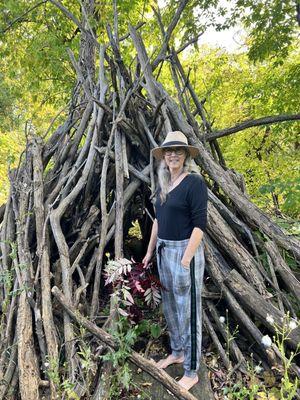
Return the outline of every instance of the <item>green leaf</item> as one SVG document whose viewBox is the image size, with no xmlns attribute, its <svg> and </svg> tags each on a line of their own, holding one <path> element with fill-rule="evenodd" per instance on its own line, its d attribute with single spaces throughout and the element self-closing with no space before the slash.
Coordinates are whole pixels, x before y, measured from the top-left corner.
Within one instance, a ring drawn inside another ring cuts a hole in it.
<svg viewBox="0 0 300 400">
<path fill-rule="evenodd" d="M 132 375 L 129 368 L 128 363 L 124 364 L 123 368 L 122 368 L 120 381 L 124 387 L 128 390 L 129 390 L 130 383 L 131 381 Z"/>
<path fill-rule="evenodd" d="M 161 335 L 161 329 L 159 325 L 157 324 L 152 324 L 150 330 L 151 336 L 156 339 L 157 338 Z"/>
</svg>

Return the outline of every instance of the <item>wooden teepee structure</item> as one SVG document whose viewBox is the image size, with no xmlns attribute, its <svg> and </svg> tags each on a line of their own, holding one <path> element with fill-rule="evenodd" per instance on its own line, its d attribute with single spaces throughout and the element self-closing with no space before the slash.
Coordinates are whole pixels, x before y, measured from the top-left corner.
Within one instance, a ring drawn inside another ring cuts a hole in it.
<svg viewBox="0 0 300 400">
<path fill-rule="evenodd" d="M 249 346 L 270 366 L 280 363 L 280 354 L 275 345 L 267 349 L 260 341 L 265 332 L 274 333 L 274 325 L 265 318 L 269 313 L 280 327 L 285 312 L 295 317 L 294 303 L 289 300 L 292 295 L 299 303 L 300 283 L 281 255 L 283 250 L 299 261 L 300 245 L 296 239 L 287 235 L 248 198 L 241 176 L 226 168 L 217 139 L 251 125 L 269 123 L 274 120 L 255 121 L 219 132 L 213 132 L 202 104 L 181 65 L 176 51 L 169 47 L 169 40 L 187 1 L 182 1 L 169 27 L 162 29 L 165 38 L 157 57 L 150 61 L 138 27 L 129 26 L 129 35 L 118 38 L 116 14 L 114 32 L 107 26 L 110 42 L 105 45 L 99 44 L 85 16 L 93 11 L 93 2 L 85 1 L 82 22 L 78 20 L 56 0 L 50 1 L 72 19 L 82 33 L 79 60 L 69 53 L 78 78 L 65 122 L 46 140 L 28 132 L 26 147 L 17 168 L 9 172 L 11 187 L 6 205 L 1 209 L 0 310 L 0 399 L 24 399 L 57 398 L 57 384 L 53 376 L 46 375 L 47 366 L 63 352 L 68 363 L 68 379 L 75 384 L 75 392 L 83 399 L 87 389 L 80 362 L 76 355 L 75 321 L 84 326 L 107 346 L 117 348 L 110 336 L 94 324 L 101 302 L 101 280 L 105 249 L 109 244 L 114 247 L 114 258 L 120 258 L 126 250 L 123 246 L 131 222 L 138 219 L 143 236 L 142 242 L 145 249 L 150 235 L 151 219 L 145 209 L 152 211 L 149 198 L 155 189 L 155 176 L 150 150 L 162 141 L 167 131 L 180 129 L 201 152 L 196 161 L 209 185 L 209 217 L 205 244 L 207 284 L 204 291 L 204 325 L 218 349 L 227 368 L 233 362 L 241 369 L 245 368 L 244 347 L 236 340 L 231 340 L 229 360 L 220 340 L 228 334 L 219 320 L 219 303 L 226 305 Z M 179 387 L 166 373 L 158 371 L 152 363 L 133 352 L 129 359 L 157 378 L 179 398 L 195 398 Z M 171 65 L 173 81 L 178 94 L 177 100 L 171 97 L 152 73 L 167 57 Z M 122 40 L 131 40 L 136 50 L 136 64 L 129 68 L 123 60 L 119 45 Z M 300 340 L 300 327 L 290 331 L 287 343 L 288 349 L 295 349 Z M 89 388 L 89 393 L 101 393 L 101 375 L 95 388 Z M 260 261 L 260 254 L 267 254 L 268 270 Z M 213 292 L 218 294 L 218 302 L 214 300 Z M 297 367 L 293 365 L 293 372 L 299 374 Z"/>
</svg>

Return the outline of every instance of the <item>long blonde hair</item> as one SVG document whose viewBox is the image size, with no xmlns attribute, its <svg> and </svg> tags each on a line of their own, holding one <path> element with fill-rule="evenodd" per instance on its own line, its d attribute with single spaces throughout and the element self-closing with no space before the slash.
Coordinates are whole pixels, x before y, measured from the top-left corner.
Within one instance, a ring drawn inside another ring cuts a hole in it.
<svg viewBox="0 0 300 400">
<path fill-rule="evenodd" d="M 168 167 L 164 159 L 164 157 L 160 162 L 157 169 L 158 181 L 160 189 L 161 189 L 160 194 L 161 204 L 165 202 L 167 197 L 168 192 L 171 181 L 171 175 Z M 183 166 L 183 172 L 194 172 L 199 174 L 199 171 L 194 161 L 191 157 L 187 151 L 186 153 L 186 157 Z"/>
</svg>

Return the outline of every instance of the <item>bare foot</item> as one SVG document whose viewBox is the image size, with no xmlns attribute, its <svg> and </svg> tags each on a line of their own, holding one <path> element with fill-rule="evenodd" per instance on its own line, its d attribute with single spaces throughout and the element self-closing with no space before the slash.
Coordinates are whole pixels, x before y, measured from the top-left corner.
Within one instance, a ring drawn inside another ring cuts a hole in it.
<svg viewBox="0 0 300 400">
<path fill-rule="evenodd" d="M 179 386 L 180 385 L 187 390 L 190 390 L 198 381 L 199 379 L 197 374 L 195 377 L 189 377 L 184 375 L 178 382 Z"/>
<path fill-rule="evenodd" d="M 183 363 L 184 359 L 184 356 L 176 357 L 174 355 L 170 354 L 168 357 L 159 361 L 158 361 L 156 366 L 161 369 L 167 368 L 169 365 L 174 364 L 178 364 Z"/>
</svg>

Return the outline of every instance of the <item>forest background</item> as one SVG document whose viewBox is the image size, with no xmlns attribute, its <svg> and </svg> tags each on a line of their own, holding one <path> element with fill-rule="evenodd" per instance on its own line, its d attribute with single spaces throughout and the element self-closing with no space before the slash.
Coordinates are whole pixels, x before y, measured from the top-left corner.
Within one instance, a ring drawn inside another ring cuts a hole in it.
<svg viewBox="0 0 300 400">
<path fill-rule="evenodd" d="M 219 130 L 249 119 L 298 113 L 300 101 L 300 53 L 296 1 L 211 1 L 199 0 L 189 2 L 172 37 L 172 44 L 177 48 L 190 39 L 193 44 L 179 54 L 191 82 L 211 119 L 213 130 Z M 64 120 L 76 77 L 67 52 L 67 48 L 78 54 L 80 35 L 79 29 L 49 1 L 8 1 L 0 1 L 0 205 L 6 201 L 9 185 L 7 169 L 17 165 L 20 154 L 25 146 L 28 127 L 34 128 L 37 134 L 46 137 Z M 294 233 L 299 232 L 298 218 L 300 209 L 299 149 L 299 121 L 290 121 L 250 128 L 223 138 L 219 140 L 227 166 L 243 174 L 249 196 L 257 205 L 273 215 L 280 224 Z M 154 56 L 161 43 L 161 33 L 152 7 L 160 8 L 163 21 L 167 27 L 177 5 L 177 1 L 124 0 L 118 2 L 120 36 L 126 33 L 128 23 L 135 25 L 140 22 L 146 22 L 140 29 L 149 53 Z M 202 34 L 206 32 L 221 31 L 237 26 L 241 28 L 237 40 L 240 45 L 231 50 L 215 45 L 203 44 Z M 97 33 L 106 39 L 106 24 L 112 21 L 113 15 L 112 1 L 100 0 L 95 2 L 97 14 L 91 24 L 97 24 Z M 169 92 L 176 97 L 175 89 L 172 85 L 170 66 L 165 62 L 160 72 L 160 80 Z M 80 1 L 70 0 L 62 2 L 74 15 L 80 15 Z M 131 41 L 123 41 L 122 46 L 128 62 L 133 60 L 134 54 Z"/>
</svg>

